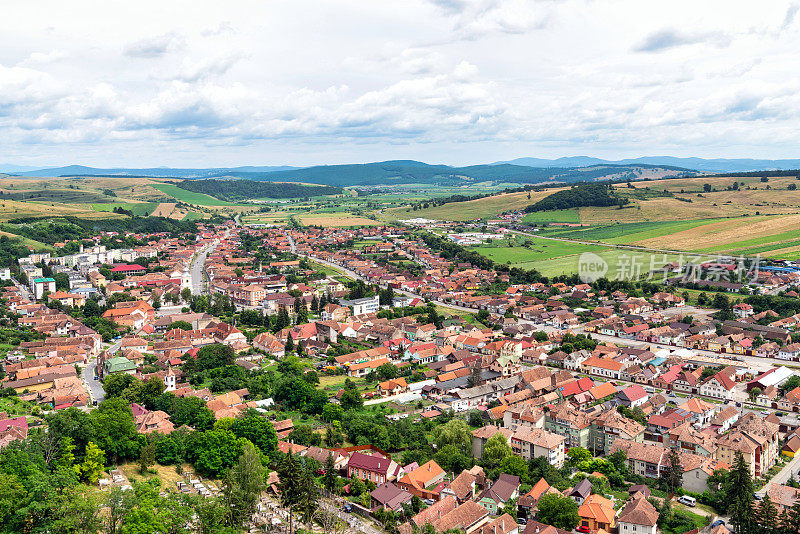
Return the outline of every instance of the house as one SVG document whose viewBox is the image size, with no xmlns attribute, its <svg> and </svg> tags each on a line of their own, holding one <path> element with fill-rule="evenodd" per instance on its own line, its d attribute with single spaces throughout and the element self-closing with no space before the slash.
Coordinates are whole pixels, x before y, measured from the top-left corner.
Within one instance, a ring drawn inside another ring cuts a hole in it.
<svg viewBox="0 0 800 534">
<path fill-rule="evenodd" d="M 734 392 L 735 383 L 727 374 L 722 371 L 720 371 L 701 384 L 700 389 L 700 395 L 726 400 L 731 400 Z"/>
<path fill-rule="evenodd" d="M 642 493 L 638 493 L 627 501 L 617 518 L 618 530 L 619 534 L 656 534 L 656 527 L 659 517 L 659 512 L 647 499 Z"/>
<path fill-rule="evenodd" d="M 377 394 L 382 397 L 397 395 L 408 391 L 408 386 L 404 378 L 397 378 L 378 383 Z"/>
<path fill-rule="evenodd" d="M 436 488 L 444 480 L 445 472 L 435 461 L 431 460 L 406 474 L 398 480 L 397 484 L 399 488 L 417 496 L 422 499 L 431 499 L 438 500 L 442 488 Z"/>
<path fill-rule="evenodd" d="M 482 487 L 485 480 L 485 475 L 481 466 L 475 466 L 468 470 L 464 470 L 449 483 L 441 492 L 441 498 L 446 498 L 447 495 L 454 497 L 459 504 L 473 499 L 475 495 L 476 490 Z"/>
<path fill-rule="evenodd" d="M 449 531 L 462 531 L 466 534 L 478 533 L 480 528 L 489 522 L 489 513 L 486 508 L 473 501 L 469 501 L 459 505 L 453 510 L 433 522 L 432 524 L 437 533 L 442 534 Z"/>
<path fill-rule="evenodd" d="M 520 481 L 518 476 L 501 473 L 498 478 L 491 486 L 479 495 L 477 502 L 493 515 L 497 515 L 498 511 L 502 509 L 507 502 L 518 497 L 518 492 Z"/>
<path fill-rule="evenodd" d="M 632 408 L 641 406 L 647 402 L 649 396 L 641 385 L 636 384 L 625 388 L 618 393 L 616 399 L 619 404 L 628 408 Z"/>
<path fill-rule="evenodd" d="M 518 430 L 511 436 L 511 444 L 513 452 L 528 461 L 534 458 L 543 457 L 547 459 L 549 463 L 557 468 L 561 468 L 564 463 L 565 438 L 559 435 L 540 428 L 525 426 L 520 426 Z"/>
<path fill-rule="evenodd" d="M 106 374 L 124 373 L 127 374 L 135 374 L 137 367 L 136 363 L 124 356 L 118 356 L 104 361 L 104 370 Z"/>
<path fill-rule="evenodd" d="M 402 510 L 402 505 L 410 503 L 412 499 L 412 494 L 399 488 L 393 484 L 388 482 L 380 485 L 370 493 L 371 503 L 371 508 L 373 511 L 382 508 L 396 512 Z"/>
<path fill-rule="evenodd" d="M 592 488 L 591 482 L 586 478 L 584 478 L 570 490 L 565 495 L 574 501 L 579 505 L 582 505 L 589 496 L 591 494 Z"/>
<path fill-rule="evenodd" d="M 612 502 L 608 499 L 598 494 L 590 494 L 579 507 L 578 512 L 580 519 L 579 525 L 586 527 L 593 532 L 601 529 L 607 532 L 611 532 L 616 525 L 615 509 Z"/>
<path fill-rule="evenodd" d="M 379 295 L 349 301 L 343 300 L 340 304 L 353 308 L 353 315 L 358 316 L 373 313 L 379 311 Z"/>
<path fill-rule="evenodd" d="M 718 437 L 716 459 L 732 466 L 737 452 L 741 452 L 750 469 L 752 476 L 757 477 L 767 472 L 771 466 L 775 464 L 779 453 L 778 423 L 774 423 L 751 412 L 747 412 L 735 423 L 729 432 Z"/>
<path fill-rule="evenodd" d="M 356 451 L 351 455 L 347 465 L 347 474 L 349 478 L 358 478 L 364 481 L 370 481 L 376 484 L 382 484 L 395 478 L 398 470 L 398 465 L 389 457 L 385 457 L 378 454 L 366 454 Z"/>
</svg>

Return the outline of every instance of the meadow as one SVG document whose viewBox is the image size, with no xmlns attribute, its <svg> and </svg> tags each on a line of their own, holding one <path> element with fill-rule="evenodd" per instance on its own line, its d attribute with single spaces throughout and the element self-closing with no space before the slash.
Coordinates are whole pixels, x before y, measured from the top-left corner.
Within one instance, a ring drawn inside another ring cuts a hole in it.
<svg viewBox="0 0 800 534">
<path fill-rule="evenodd" d="M 184 190 L 171 183 L 160 183 L 152 185 L 152 187 L 182 202 L 202 206 L 235 206 L 236 204 L 220 200 L 205 194 Z"/>
</svg>

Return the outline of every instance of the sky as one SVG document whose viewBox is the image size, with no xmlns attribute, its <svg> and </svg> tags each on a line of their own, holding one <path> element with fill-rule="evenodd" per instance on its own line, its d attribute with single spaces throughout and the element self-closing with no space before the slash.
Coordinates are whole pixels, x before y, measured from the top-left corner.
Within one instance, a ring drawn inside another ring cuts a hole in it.
<svg viewBox="0 0 800 534">
<path fill-rule="evenodd" d="M 528 157 L 592 156 L 613 159 L 642 156 L 800 158 L 800 3 L 779 1 L 505 0 L 334 0 L 184 1 L 43 0 L 7 3 L 0 18 L 0 163 L 30 166 L 88 165 L 101 167 L 287 165 L 332 164 L 404 159 L 460 165 Z"/>
</svg>

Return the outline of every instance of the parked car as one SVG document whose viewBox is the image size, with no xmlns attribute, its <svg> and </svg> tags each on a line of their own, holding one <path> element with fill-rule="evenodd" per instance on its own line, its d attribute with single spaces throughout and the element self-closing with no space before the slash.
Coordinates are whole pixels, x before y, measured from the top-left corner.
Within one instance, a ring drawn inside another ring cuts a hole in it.
<svg viewBox="0 0 800 534">
<path fill-rule="evenodd" d="M 721 519 L 717 519 L 719 520 L 714 521 L 711 525 L 712 528 L 721 525 L 725 525 L 725 521 Z"/>
<path fill-rule="evenodd" d="M 678 502 L 687 506 L 694 507 L 696 504 L 696 499 L 693 497 L 685 495 L 678 497 L 677 502 Z"/>
<path fill-rule="evenodd" d="M 429 506 L 433 505 L 436 502 L 432 499 L 425 499 L 424 498 L 423 503 Z"/>
<path fill-rule="evenodd" d="M 352 512 L 352 505 L 348 503 L 346 504 L 344 504 L 343 509 L 344 512 L 348 513 Z"/>
<path fill-rule="evenodd" d="M 576 527 L 576 531 L 585 534 L 589 534 L 590 532 L 590 530 L 588 526 L 584 525 L 578 525 L 580 526 Z"/>
<path fill-rule="evenodd" d="M 762 501 L 764 497 L 759 494 L 755 493 L 753 495 L 754 500 L 758 501 Z"/>
</svg>

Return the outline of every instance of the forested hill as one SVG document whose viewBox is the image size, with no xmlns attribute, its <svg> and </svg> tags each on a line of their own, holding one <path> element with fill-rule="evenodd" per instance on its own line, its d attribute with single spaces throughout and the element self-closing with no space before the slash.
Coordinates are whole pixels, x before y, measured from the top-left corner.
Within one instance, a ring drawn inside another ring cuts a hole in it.
<svg viewBox="0 0 800 534">
<path fill-rule="evenodd" d="M 610 186 L 604 183 L 587 183 L 578 185 L 569 189 L 558 191 L 525 208 L 525 212 L 532 212 L 567 209 L 588 206 L 597 206 L 601 207 L 626 204 L 628 200 L 616 196 Z"/>
<path fill-rule="evenodd" d="M 262 167 L 242 167 L 218 169 L 125 169 L 121 168 L 107 169 L 73 166 L 17 173 L 30 176 L 145 176 L 178 177 L 188 179 L 241 179 L 270 182 L 289 182 L 326 185 L 341 187 L 354 186 L 377 186 L 407 184 L 418 184 L 467 185 L 474 183 L 491 181 L 497 183 L 534 184 L 549 182 L 569 183 L 600 180 L 638 179 L 645 176 L 654 179 L 670 176 L 692 176 L 698 174 L 694 170 L 666 165 L 632 164 L 619 165 L 611 164 L 565 167 L 561 166 L 539 167 L 514 164 L 491 164 L 455 167 L 409 160 L 397 160 L 360 164 L 329 165 L 300 168 Z"/>
<path fill-rule="evenodd" d="M 224 180 L 206 179 L 204 180 L 185 180 L 176 185 L 186 190 L 209 195 L 219 199 L 233 202 L 241 200 L 260 198 L 274 198 L 278 199 L 306 197 L 341 194 L 344 190 L 340 187 L 325 185 L 312 185 L 293 183 L 257 181 L 244 179 L 238 180 Z"/>
<path fill-rule="evenodd" d="M 479 165 L 463 167 L 452 167 L 444 165 L 430 165 L 415 161 L 388 161 L 384 162 L 353 165 L 320 166 L 294 170 L 263 173 L 231 172 L 227 176 L 255 180 L 301 182 L 342 186 L 367 186 L 401 184 L 435 184 L 464 185 L 471 183 L 490 181 L 501 183 L 523 183 L 564 182 L 568 183 L 597 180 L 624 179 L 637 179 L 643 170 L 660 171 L 661 175 L 695 175 L 693 170 L 675 167 L 640 165 L 600 165 L 576 168 L 539 168 L 508 164 L 496 165 Z"/>
</svg>

